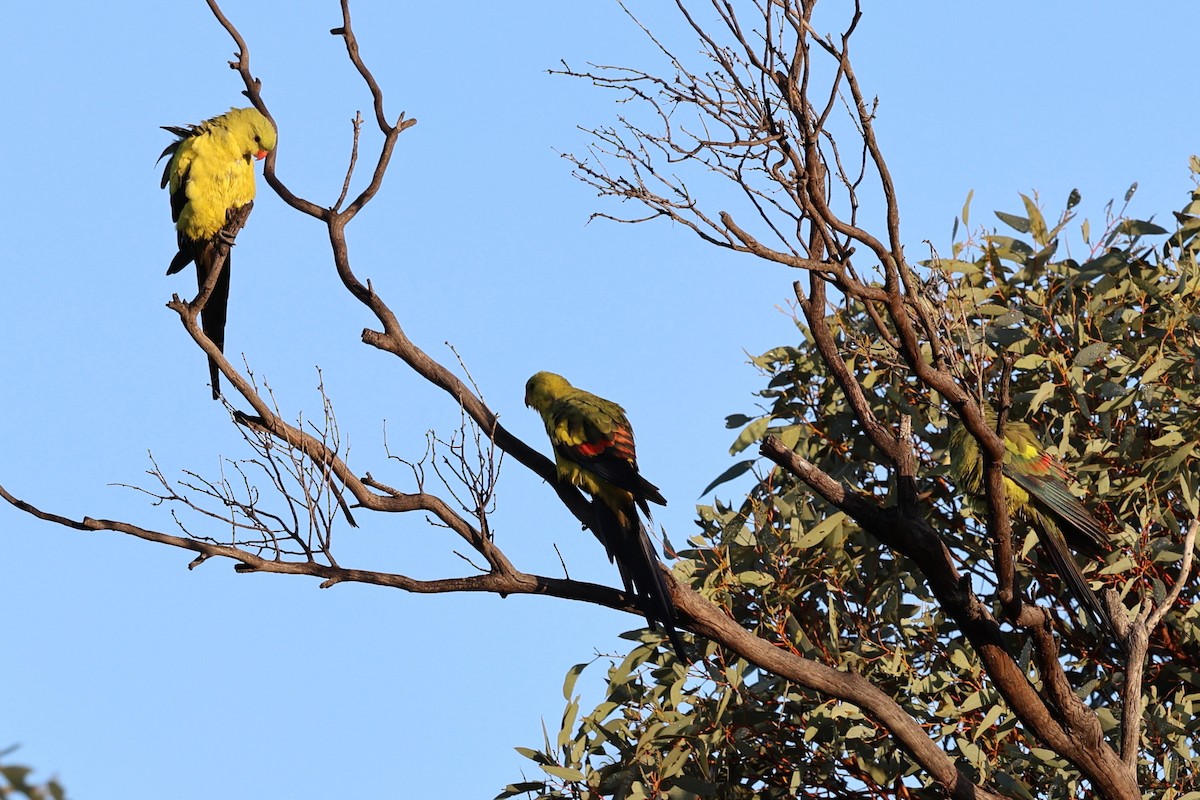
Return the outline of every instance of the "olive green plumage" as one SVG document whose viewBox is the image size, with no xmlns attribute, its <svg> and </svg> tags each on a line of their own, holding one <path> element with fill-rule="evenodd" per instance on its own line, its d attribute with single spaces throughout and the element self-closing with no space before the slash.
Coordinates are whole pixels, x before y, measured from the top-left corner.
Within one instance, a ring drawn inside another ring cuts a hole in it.
<svg viewBox="0 0 1200 800">
<path fill-rule="evenodd" d="M 1092 590 L 1076 564 L 1069 548 L 1090 556 L 1101 556 L 1107 549 L 1109 535 L 1103 526 L 1069 490 L 1067 470 L 1044 450 L 1030 426 L 1020 421 L 1008 421 L 1003 429 L 1006 451 L 1002 467 L 1009 515 L 1030 524 L 1036 533 L 1043 552 L 1066 587 L 1094 621 L 1112 637 L 1117 638 L 1116 629 L 1102 603 Z M 960 489 L 973 496 L 983 495 L 983 459 L 978 443 L 959 422 L 951 427 L 949 448 L 952 468 Z M 985 418 L 990 426 L 995 426 L 995 414 L 985 407 Z"/>
<path fill-rule="evenodd" d="M 276 132 L 269 120 L 254 108 L 240 108 L 195 125 L 163 127 L 180 138 L 166 147 L 160 157 L 170 157 L 162 175 L 161 188 L 169 187 L 172 217 L 176 227 L 178 251 L 168 267 L 167 274 L 174 274 L 192 262 L 196 263 L 198 286 L 202 289 L 208 279 L 222 245 L 230 245 L 237 228 L 232 218 L 240 212 L 247 214 L 255 196 L 254 160 L 262 158 L 276 146 Z M 223 353 L 231 258 L 227 253 L 222 272 L 201 314 L 201 325 L 206 334 Z M 219 396 L 218 369 L 210 358 L 210 374 L 214 400 Z"/>
<path fill-rule="evenodd" d="M 638 507 L 649 516 L 648 502 L 667 504 L 658 489 L 638 473 L 632 427 L 620 405 L 572 386 L 564 377 L 550 372 L 538 372 L 527 381 L 525 403 L 540 413 L 553 447 L 559 480 L 575 485 L 592 496 L 595 521 L 592 528 L 619 569 L 627 592 L 632 596 L 653 630 L 658 622 L 663 626 L 681 659 L 685 658 L 682 643 L 675 629 L 676 620 L 674 608 L 653 547 L 638 515 Z"/>
</svg>

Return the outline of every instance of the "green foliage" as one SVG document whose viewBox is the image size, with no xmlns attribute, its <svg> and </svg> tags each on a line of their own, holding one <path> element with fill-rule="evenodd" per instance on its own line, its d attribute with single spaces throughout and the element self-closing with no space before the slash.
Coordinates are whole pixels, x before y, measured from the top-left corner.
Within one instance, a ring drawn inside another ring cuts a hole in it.
<svg viewBox="0 0 1200 800">
<path fill-rule="evenodd" d="M 962 383 L 995 404 L 1008 358 L 1014 417 L 1026 419 L 1077 477 L 1091 509 L 1119 535 L 1117 548 L 1089 576 L 1118 592 L 1131 612 L 1163 598 L 1178 572 L 1183 527 L 1200 512 L 1196 446 L 1200 438 L 1200 266 L 1200 190 L 1169 226 L 1128 218 L 1108 206 L 1099 236 L 1086 221 L 1074 228 L 1078 193 L 1072 192 L 1056 222 L 1048 222 L 1034 198 L 1022 196 L 1022 211 L 996 215 L 1017 234 L 977 233 L 954 245 L 952 258 L 925 263 L 920 277 L 944 335 L 926 353 L 956 366 Z M 1028 737 L 981 671 L 978 659 L 913 568 L 793 479 L 743 459 L 714 481 L 710 489 L 753 472 L 754 484 L 741 501 L 700 507 L 698 528 L 674 573 L 760 636 L 793 653 L 863 675 L 898 701 L 978 782 L 1014 797 L 1072 797 L 1086 790 L 1069 764 Z M 579 697 L 572 697 L 559 734 L 540 750 L 523 750 L 546 775 L 509 788 L 503 797 L 730 798 L 942 796 L 884 733 L 854 706 L 818 697 L 710 647 L 686 672 L 648 632 L 628 657 L 609 669 L 607 698 L 577 721 Z M 826 319 L 842 358 L 864 388 L 875 415 L 888 426 L 910 416 L 921 461 L 920 502 L 986 603 L 994 597 L 994 579 L 983 525 L 951 485 L 945 460 L 949 408 L 915 380 L 863 306 L 845 299 Z M 882 502 L 890 499 L 891 479 L 815 349 L 812 332 L 798 319 L 799 344 L 774 348 L 753 361 L 766 377 L 766 414 L 730 416 L 729 425 L 739 429 L 731 452 L 749 452 L 770 433 L 841 482 Z M 1152 638 L 1145 686 L 1148 703 L 1138 777 L 1147 796 L 1180 797 L 1200 792 L 1194 708 L 1200 707 L 1200 582 L 1193 573 L 1175 608 Z M 1056 578 L 1039 568 L 1028 534 L 1019 576 L 1023 592 L 1058 615 L 1065 663 L 1078 695 L 1097 712 L 1110 738 L 1117 731 L 1123 665 L 1062 601 Z M 1011 650 L 1036 683 L 1026 637 L 1008 633 Z M 1081 257 L 1072 257 L 1067 241 L 1076 229 Z"/>
<path fill-rule="evenodd" d="M 66 796 L 65 791 L 57 780 L 52 779 L 44 783 L 30 781 L 33 770 L 25 766 L 0 763 L 0 800 L 7 800 L 11 798 L 24 798 L 28 800 L 63 800 Z M 15 750 L 15 747 L 0 751 L 0 758 L 4 758 Z"/>
</svg>

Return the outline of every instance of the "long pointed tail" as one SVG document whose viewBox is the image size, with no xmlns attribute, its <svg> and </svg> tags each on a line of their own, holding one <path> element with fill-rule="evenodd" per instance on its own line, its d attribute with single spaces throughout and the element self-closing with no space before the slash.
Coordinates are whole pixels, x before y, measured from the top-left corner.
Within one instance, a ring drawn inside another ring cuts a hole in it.
<svg viewBox="0 0 1200 800">
<path fill-rule="evenodd" d="M 676 629 L 676 616 L 669 590 L 647 531 L 642 524 L 632 503 L 625 514 L 618 514 L 601 500 L 594 500 L 592 504 L 597 520 L 595 533 L 607 550 L 610 560 L 617 564 L 626 592 L 631 595 L 653 631 L 661 624 L 681 661 L 687 662 L 683 643 Z"/>
<path fill-rule="evenodd" d="M 207 337 L 215 344 L 220 351 L 224 353 L 225 332 L 230 285 L 232 248 L 229 247 L 219 276 L 212 292 L 200 315 L 202 329 Z M 202 251 L 196 259 L 196 270 L 198 286 L 202 292 L 221 247 L 221 243 L 215 240 L 206 244 Z M 219 379 L 220 373 L 215 361 L 209 357 L 208 361 L 213 400 L 220 398 Z"/>
<path fill-rule="evenodd" d="M 1120 647 L 1122 641 L 1117 632 L 1116 627 L 1100 599 L 1091 589 L 1075 561 L 1062 534 L 1049 524 L 1035 525 L 1043 552 L 1052 564 L 1054 570 L 1070 593 L 1101 631 Z"/>
</svg>

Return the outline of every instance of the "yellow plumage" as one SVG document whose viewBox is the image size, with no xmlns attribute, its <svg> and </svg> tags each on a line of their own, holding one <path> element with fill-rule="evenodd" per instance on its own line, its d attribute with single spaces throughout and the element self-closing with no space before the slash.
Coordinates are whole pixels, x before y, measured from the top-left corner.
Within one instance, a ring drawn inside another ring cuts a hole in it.
<svg viewBox="0 0 1200 800">
<path fill-rule="evenodd" d="M 169 187 L 172 215 L 176 226 L 178 251 L 168 267 L 167 274 L 178 272 L 190 263 L 196 262 L 198 285 L 202 291 L 219 259 L 219 253 L 229 245 L 252 205 L 255 194 L 254 161 L 263 157 L 276 146 L 276 132 L 269 120 L 254 108 L 235 109 L 194 126 L 164 128 L 180 137 L 165 149 L 160 157 L 170 156 L 162 177 L 161 186 Z M 229 288 L 230 260 L 227 252 L 224 264 L 201 315 L 203 331 L 220 350 L 224 350 L 224 332 Z M 210 359 L 210 372 L 214 399 L 219 396 L 217 366 Z"/>
<path fill-rule="evenodd" d="M 573 386 L 561 375 L 541 371 L 529 380 L 526 391 L 526 403 L 541 415 L 555 451 L 558 476 L 604 502 L 625 525 L 636 521 L 635 503 L 647 510 L 646 501 L 667 504 L 658 489 L 638 473 L 632 427 L 620 405 Z"/>
<path fill-rule="evenodd" d="M 167 150 L 173 154 L 164 171 L 163 186 L 169 185 L 173 209 L 179 209 L 175 217 L 176 227 L 181 235 L 194 241 L 212 239 L 225 226 L 229 212 L 250 203 L 255 197 L 256 185 L 253 161 L 273 150 L 276 144 L 276 133 L 269 121 L 254 108 L 236 109 L 187 129 L 168 129 L 181 135 L 181 139 Z M 182 188 L 183 196 L 178 201 L 175 196 Z"/>
<path fill-rule="evenodd" d="M 594 520 L 589 524 L 617 565 L 627 592 L 631 595 L 652 629 L 661 623 L 681 660 L 687 659 L 683 645 L 676 630 L 676 617 L 669 590 L 661 573 L 656 554 L 638 515 L 638 507 L 648 514 L 648 502 L 667 504 L 657 488 L 639 474 L 632 429 L 623 409 L 618 404 L 572 386 L 564 377 L 550 372 L 538 372 L 526 383 L 526 404 L 540 413 L 554 449 L 558 479 L 575 485 L 593 497 Z"/>
<path fill-rule="evenodd" d="M 1007 510 L 1010 515 L 1025 521 L 1033 527 L 1047 559 L 1068 590 L 1098 626 L 1119 642 L 1117 630 L 1104 605 L 1093 592 L 1072 556 L 1069 547 L 1095 557 L 1107 551 L 1109 535 L 1104 527 L 1069 490 L 1066 469 L 1043 450 L 1032 428 L 1023 422 L 1011 419 L 1004 427 L 1005 454 L 1002 465 Z M 984 492 L 982 452 L 977 441 L 960 423 L 951 427 L 949 442 L 951 465 L 960 489 L 977 497 Z M 989 427 L 995 426 L 995 416 L 990 408 L 984 408 L 984 417 Z"/>
</svg>

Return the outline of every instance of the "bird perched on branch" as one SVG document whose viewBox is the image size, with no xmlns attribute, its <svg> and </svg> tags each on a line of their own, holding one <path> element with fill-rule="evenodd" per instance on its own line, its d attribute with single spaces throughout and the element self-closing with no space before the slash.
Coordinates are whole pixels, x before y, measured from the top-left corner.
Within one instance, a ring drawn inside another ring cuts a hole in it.
<svg viewBox="0 0 1200 800">
<path fill-rule="evenodd" d="M 525 403 L 540 413 L 555 453 L 558 477 L 590 494 L 595 521 L 591 527 L 619 569 L 625 588 L 646 618 L 652 631 L 661 623 L 681 660 L 685 660 L 683 645 L 675 629 L 675 611 L 656 554 L 638 514 L 638 507 L 649 517 L 649 502 L 667 505 L 659 490 L 638 472 L 632 428 L 620 405 L 572 386 L 563 376 L 548 372 L 538 372 L 526 384 Z"/>
<path fill-rule="evenodd" d="M 176 225 L 178 249 L 167 270 L 168 275 L 176 273 L 192 262 L 196 263 L 198 286 L 202 292 L 223 250 L 227 254 L 211 295 L 201 311 L 201 326 L 206 336 L 223 352 L 229 290 L 230 266 L 229 248 L 249 213 L 255 194 L 254 160 L 264 158 L 276 145 L 276 132 L 270 121 L 255 108 L 239 108 L 195 125 L 163 127 L 179 138 L 164 150 L 159 159 L 170 156 L 162 177 L 161 187 L 169 187 L 172 217 Z M 219 371 L 211 358 L 209 364 L 213 398 L 219 398 Z"/>
<path fill-rule="evenodd" d="M 1069 475 L 1064 466 L 1044 451 L 1030 426 L 1020 421 L 1007 421 L 1003 433 L 1006 449 L 1002 465 L 1008 513 L 1033 527 L 1043 552 L 1066 587 L 1095 623 L 1119 644 L 1120 640 L 1115 626 L 1103 604 L 1084 578 L 1069 549 L 1094 557 L 1103 555 L 1107 550 L 1109 534 L 1102 525 L 1069 490 L 1067 482 Z M 951 466 L 960 488 L 973 495 L 983 495 L 983 460 L 978 441 L 959 423 L 952 427 L 950 435 Z M 992 409 L 985 407 L 984 414 L 988 425 L 994 429 L 996 419 Z"/>
</svg>

